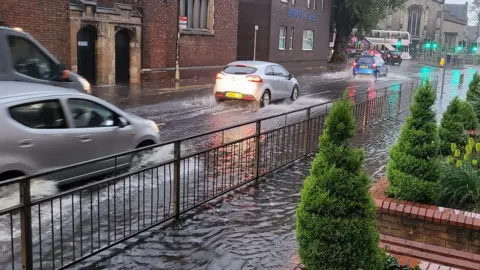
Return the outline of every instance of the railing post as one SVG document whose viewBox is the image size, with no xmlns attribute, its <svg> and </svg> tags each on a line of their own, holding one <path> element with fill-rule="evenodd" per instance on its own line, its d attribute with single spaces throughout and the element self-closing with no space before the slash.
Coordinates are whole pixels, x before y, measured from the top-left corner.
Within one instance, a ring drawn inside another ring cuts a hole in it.
<svg viewBox="0 0 480 270">
<path fill-rule="evenodd" d="M 309 154 L 309 150 L 310 144 L 309 140 L 310 138 L 310 125 L 311 109 L 309 108 L 307 108 L 307 119 L 305 124 L 304 135 L 304 142 L 305 152 L 305 156 Z"/>
<path fill-rule="evenodd" d="M 364 129 L 367 124 L 368 119 L 369 103 L 370 101 L 367 96 L 367 101 L 365 102 L 365 106 L 363 108 L 363 117 L 362 126 Z"/>
<path fill-rule="evenodd" d="M 256 144 L 255 151 L 255 172 L 254 170 L 255 176 L 255 180 L 258 180 L 260 172 L 260 141 L 261 125 L 261 121 L 256 121 L 256 127 L 255 140 Z"/>
<path fill-rule="evenodd" d="M 174 143 L 174 173 L 173 177 L 174 183 L 174 214 L 176 219 L 178 220 L 180 216 L 180 181 L 181 153 L 180 149 L 181 145 L 181 141 L 178 141 Z"/>
<path fill-rule="evenodd" d="M 400 114 L 401 108 L 402 91 L 402 85 L 404 84 L 400 84 L 400 87 L 398 95 L 397 110 L 397 121 L 398 119 Z"/>
<path fill-rule="evenodd" d="M 32 230 L 31 207 L 30 178 L 22 179 L 22 180 L 19 184 L 20 197 L 20 201 L 23 207 L 22 207 L 20 212 L 21 218 L 21 239 L 22 261 L 22 270 L 33 270 L 33 261 L 32 238 Z M 39 255 L 42 256 L 42 254 Z"/>
</svg>

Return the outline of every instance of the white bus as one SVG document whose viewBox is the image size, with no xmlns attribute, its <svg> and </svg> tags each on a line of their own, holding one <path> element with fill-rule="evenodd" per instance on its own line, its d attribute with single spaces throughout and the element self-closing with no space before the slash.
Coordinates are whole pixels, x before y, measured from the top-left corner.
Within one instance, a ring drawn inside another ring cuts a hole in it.
<svg viewBox="0 0 480 270">
<path fill-rule="evenodd" d="M 410 32 L 402 31 L 378 30 L 373 30 L 368 33 L 364 33 L 364 40 L 370 44 L 370 48 L 380 50 L 385 50 L 383 49 L 392 50 L 400 50 L 402 53 L 402 59 L 408 60 L 412 58 L 409 51 L 411 43 L 411 37 L 409 33 Z M 401 40 L 401 45 L 399 49 L 397 45 L 399 37 Z M 356 33 L 356 29 L 354 29 L 354 34 Z"/>
</svg>

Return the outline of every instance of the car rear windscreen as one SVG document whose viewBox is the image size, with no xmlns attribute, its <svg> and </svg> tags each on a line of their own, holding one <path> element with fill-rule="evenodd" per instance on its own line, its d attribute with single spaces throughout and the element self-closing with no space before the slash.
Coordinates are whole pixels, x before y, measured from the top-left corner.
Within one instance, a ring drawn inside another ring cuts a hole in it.
<svg viewBox="0 0 480 270">
<path fill-rule="evenodd" d="M 402 54 L 398 51 L 391 51 L 390 53 L 393 55 L 399 55 Z"/>
<path fill-rule="evenodd" d="M 358 63 L 373 64 L 374 62 L 373 57 L 359 57 L 358 61 L 357 61 Z"/>
<path fill-rule="evenodd" d="M 251 74 L 255 73 L 257 69 L 252 67 L 240 66 L 228 66 L 224 68 L 223 72 L 228 74 L 243 75 Z"/>
</svg>

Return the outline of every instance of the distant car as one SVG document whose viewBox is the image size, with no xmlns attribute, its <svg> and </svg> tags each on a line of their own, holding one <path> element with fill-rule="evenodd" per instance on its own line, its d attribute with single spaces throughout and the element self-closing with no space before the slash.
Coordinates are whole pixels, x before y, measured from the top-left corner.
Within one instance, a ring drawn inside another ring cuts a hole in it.
<svg viewBox="0 0 480 270">
<path fill-rule="evenodd" d="M 396 50 L 391 50 L 384 53 L 384 61 L 388 63 L 401 65 L 402 61 L 402 59 L 401 52 Z"/>
<path fill-rule="evenodd" d="M 358 59 L 353 65 L 352 71 L 355 78 L 358 75 L 369 75 L 373 76 L 377 79 L 381 76 L 388 76 L 388 68 L 385 62 L 382 58 L 375 56 L 362 55 Z"/>
<path fill-rule="evenodd" d="M 75 90 L 40 84 L 21 82 L 0 81 L 0 126 L 3 132 L 0 138 L 0 181 L 22 176 L 34 175 L 82 162 L 124 152 L 138 148 L 160 143 L 159 129 L 155 122 L 138 117 L 125 112 L 111 104 L 93 96 Z M 111 159 L 45 176 L 46 180 L 55 180 L 62 184 L 67 184 L 77 181 L 107 174 L 119 169 L 129 168 L 133 155 L 126 155 L 115 159 Z"/>
<path fill-rule="evenodd" d="M 269 105 L 271 101 L 290 98 L 293 102 L 299 97 L 299 86 L 297 81 L 293 75 L 288 72 L 285 68 L 278 64 L 268 62 L 256 61 L 238 61 L 228 64 L 221 72 L 217 74 L 214 90 L 214 94 L 218 103 L 227 100 L 245 100 L 259 102 L 261 107 Z"/>
</svg>

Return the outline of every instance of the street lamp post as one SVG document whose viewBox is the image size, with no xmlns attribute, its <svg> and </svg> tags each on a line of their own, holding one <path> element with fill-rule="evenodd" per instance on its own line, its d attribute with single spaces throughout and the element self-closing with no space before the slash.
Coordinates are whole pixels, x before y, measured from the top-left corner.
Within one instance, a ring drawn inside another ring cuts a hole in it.
<svg viewBox="0 0 480 270">
<path fill-rule="evenodd" d="M 254 46 L 253 59 L 255 62 L 256 58 L 256 52 L 257 36 L 257 32 L 259 28 L 258 25 L 255 25 L 254 41 Z"/>
<path fill-rule="evenodd" d="M 440 111 L 441 109 L 441 102 L 443 98 L 444 87 L 446 64 L 445 62 L 447 58 L 446 39 L 446 38 L 443 32 L 444 24 L 444 14 L 445 4 L 442 4 L 441 20 L 440 29 L 440 42 L 443 47 L 444 53 L 443 51 L 443 55 L 444 63 L 442 73 L 442 82 L 441 87 L 440 102 L 439 100 L 440 106 Z"/>
</svg>

